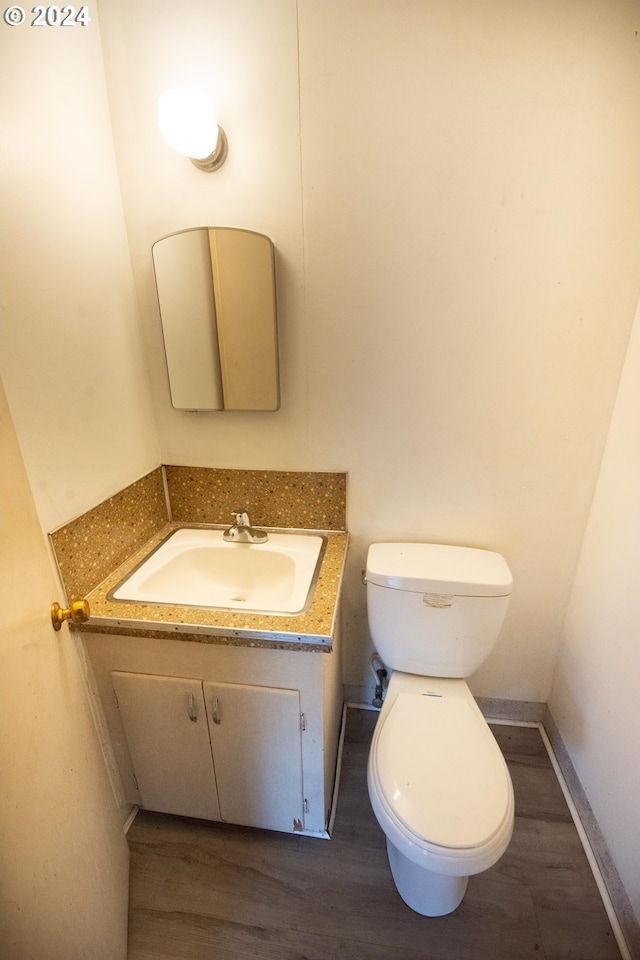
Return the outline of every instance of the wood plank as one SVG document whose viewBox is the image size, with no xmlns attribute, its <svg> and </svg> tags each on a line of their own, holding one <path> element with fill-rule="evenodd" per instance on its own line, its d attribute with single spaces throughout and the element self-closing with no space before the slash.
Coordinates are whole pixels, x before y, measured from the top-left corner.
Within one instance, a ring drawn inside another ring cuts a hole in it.
<svg viewBox="0 0 640 960">
<path fill-rule="evenodd" d="M 368 746 L 376 714 L 350 710 L 343 755 L 343 772 L 333 840 L 327 841 L 145 813 L 138 816 L 129 834 L 132 862 L 129 960 L 238 960 L 249 957 L 259 960 L 351 958 L 425 960 L 621 960 L 588 864 L 558 785 L 537 729 L 498 728 L 497 738 L 510 766 L 519 810 L 512 844 L 493 869 L 470 879 L 466 897 L 453 915 L 432 919 L 418 916 L 403 903 L 393 885 L 386 856 L 385 840 L 369 805 L 366 781 Z"/>
</svg>

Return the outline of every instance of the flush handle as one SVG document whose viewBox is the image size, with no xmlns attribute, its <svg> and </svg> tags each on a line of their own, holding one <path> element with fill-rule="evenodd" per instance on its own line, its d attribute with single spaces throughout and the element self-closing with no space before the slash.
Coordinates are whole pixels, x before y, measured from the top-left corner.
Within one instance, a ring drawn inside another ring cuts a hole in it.
<svg viewBox="0 0 640 960">
<path fill-rule="evenodd" d="M 453 606 L 454 601 L 454 597 L 449 595 L 431 594 L 424 594 L 422 601 L 424 605 L 434 608 L 441 609 L 445 609 Z"/>
<path fill-rule="evenodd" d="M 86 622 L 90 616 L 90 609 L 88 601 L 83 599 L 72 602 L 69 608 L 62 608 L 60 604 L 55 601 L 51 606 L 51 618 L 53 627 L 56 631 L 60 630 L 64 621 L 69 620 L 76 624 L 80 624 Z"/>
</svg>

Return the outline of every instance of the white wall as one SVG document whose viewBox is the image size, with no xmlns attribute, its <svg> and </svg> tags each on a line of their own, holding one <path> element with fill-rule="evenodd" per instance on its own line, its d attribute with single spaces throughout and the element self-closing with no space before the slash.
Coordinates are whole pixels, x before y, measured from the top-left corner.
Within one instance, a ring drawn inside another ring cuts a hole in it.
<svg viewBox="0 0 640 960">
<path fill-rule="evenodd" d="M 374 539 L 411 538 L 470 544 L 501 550 L 514 570 L 515 589 L 500 644 L 472 683 L 475 694 L 544 701 L 637 297 L 639 254 L 637 6 L 630 0 L 532 4 L 527 0 L 415 4 L 392 0 L 268 0 L 192 0 L 159 10 L 154 0 L 103 0 L 100 7 L 118 161 L 164 460 L 184 464 L 349 471 L 349 528 L 354 538 L 347 583 L 345 682 L 367 684 L 368 635 L 360 573 L 368 543 Z M 184 414 L 170 409 L 151 271 L 150 244 L 169 231 L 205 223 L 245 226 L 270 234 L 278 251 L 279 314 L 282 340 L 283 408 L 278 414 Z M 229 141 L 229 158 L 220 172 L 205 176 L 165 146 L 155 126 L 155 100 L 164 87 L 182 84 L 200 86 L 213 94 Z"/>
<path fill-rule="evenodd" d="M 350 470 L 350 525 L 359 540 L 405 538 L 483 545 L 505 553 L 516 584 L 499 648 L 472 681 L 475 694 L 545 701 L 557 640 L 638 290 L 638 70 L 634 42 L 638 8 L 627 2 L 608 4 L 605 23 L 598 2 L 571 4 L 517 2 L 349 3 L 331 0 L 322 4 L 301 3 L 301 56 L 306 264 L 312 366 L 310 370 L 311 430 L 320 456 Z"/>
<path fill-rule="evenodd" d="M 192 465 L 252 468 L 297 469 L 309 462 L 306 338 L 303 285 L 298 72 L 295 1 L 214 0 L 158 6 L 154 1 L 104 0 L 99 7 L 115 143 L 141 319 L 161 440 L 162 462 Z M 222 225 L 248 228 L 269 235 L 276 247 L 283 407 L 277 414 L 235 413 L 195 415 L 171 409 L 151 258 L 153 242 L 184 227 Z M 218 119 L 229 140 L 229 158 L 216 174 L 204 174 L 166 145 L 157 126 L 157 99 L 164 89 L 186 85 L 214 92 Z"/>
<path fill-rule="evenodd" d="M 159 452 L 142 348 L 106 98 L 99 29 L 96 17 L 87 28 L 0 27 L 0 84 L 2 91 L 2 215 L 0 361 L 3 379 L 27 468 L 27 481 L 5 406 L 2 411 L 3 442 L 7 436 L 8 453 L 3 449 L 2 548 L 2 699 L 3 879 L 5 883 L 1 955 L 17 960 L 79 957 L 112 960 L 126 956 L 128 884 L 128 851 L 116 802 L 93 725 L 80 652 L 66 627 L 55 635 L 47 611 L 52 600 L 63 600 L 49 567 L 29 488 L 34 491 L 40 525 L 45 532 L 71 519 L 158 464 Z"/>
<path fill-rule="evenodd" d="M 640 730 L 640 701 L 636 687 L 640 673 L 640 593 L 637 586 L 640 567 L 640 436 L 640 313 L 639 309 L 622 378 L 570 601 L 549 706 L 640 923 L 640 766 L 638 762 L 638 734 Z"/>
<path fill-rule="evenodd" d="M 1 330 L 0 365 L 43 529 L 51 530 L 97 503 L 159 464 L 159 453 L 142 348 L 108 114 L 98 22 L 91 7 L 92 21 L 87 27 L 9 27 L 2 23 L 0 70 L 3 120 L 2 169 Z"/>
</svg>

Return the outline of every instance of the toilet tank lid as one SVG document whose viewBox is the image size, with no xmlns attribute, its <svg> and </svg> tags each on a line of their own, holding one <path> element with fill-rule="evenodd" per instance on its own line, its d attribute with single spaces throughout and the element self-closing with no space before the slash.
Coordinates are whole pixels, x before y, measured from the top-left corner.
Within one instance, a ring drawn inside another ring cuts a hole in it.
<svg viewBox="0 0 640 960">
<path fill-rule="evenodd" d="M 475 548 L 438 544 L 391 542 L 371 544 L 368 551 L 366 575 L 369 582 L 390 588 L 415 592 L 480 597 L 510 596 L 513 577 L 503 556 L 496 552 Z"/>
</svg>

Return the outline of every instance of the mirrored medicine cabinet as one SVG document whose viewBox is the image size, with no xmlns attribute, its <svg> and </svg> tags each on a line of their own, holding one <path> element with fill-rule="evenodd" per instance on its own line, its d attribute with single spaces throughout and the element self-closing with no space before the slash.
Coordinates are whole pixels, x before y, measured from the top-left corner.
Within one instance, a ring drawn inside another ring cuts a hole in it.
<svg viewBox="0 0 640 960">
<path fill-rule="evenodd" d="M 157 241 L 152 248 L 152 253 L 165 350 L 172 406 L 178 410 L 195 411 L 227 410 L 272 411 L 279 408 L 279 386 L 274 257 L 274 249 L 270 238 L 256 232 L 226 227 L 203 227 L 178 232 Z"/>
</svg>

